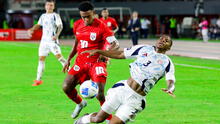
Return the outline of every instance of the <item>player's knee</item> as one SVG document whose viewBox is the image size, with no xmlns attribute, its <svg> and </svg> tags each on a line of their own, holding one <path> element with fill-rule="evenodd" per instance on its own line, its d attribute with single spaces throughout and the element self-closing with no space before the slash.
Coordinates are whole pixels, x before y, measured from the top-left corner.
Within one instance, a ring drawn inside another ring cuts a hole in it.
<svg viewBox="0 0 220 124">
<path fill-rule="evenodd" d="M 62 57 L 62 55 L 61 54 L 57 54 L 56 57 L 58 59 Z"/>
<path fill-rule="evenodd" d="M 66 93 L 70 92 L 71 88 L 70 90 L 70 86 L 68 80 L 65 80 L 62 87 L 64 92 Z"/>
<path fill-rule="evenodd" d="M 46 56 L 45 58 L 45 56 L 40 56 L 39 59 L 41 61 L 45 61 Z"/>
</svg>

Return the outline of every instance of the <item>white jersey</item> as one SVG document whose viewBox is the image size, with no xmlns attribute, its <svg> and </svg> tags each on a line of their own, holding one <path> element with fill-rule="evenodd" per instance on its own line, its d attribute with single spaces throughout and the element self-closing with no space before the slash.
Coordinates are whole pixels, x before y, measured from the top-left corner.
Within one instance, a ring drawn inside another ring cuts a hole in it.
<svg viewBox="0 0 220 124">
<path fill-rule="evenodd" d="M 44 15 L 43 13 L 39 19 L 38 24 L 42 26 L 43 30 L 43 34 L 41 40 L 41 42 L 52 42 L 59 43 L 58 40 L 54 41 L 53 42 L 52 37 L 56 35 L 57 29 L 57 28 L 60 24 L 62 27 L 62 22 L 60 16 L 56 13 L 44 13 Z"/>
<path fill-rule="evenodd" d="M 144 92 L 148 93 L 153 86 L 164 76 L 166 76 L 166 80 L 171 80 L 175 81 L 174 70 L 174 66 L 172 62 L 168 56 L 164 54 L 157 53 L 154 46 L 146 45 L 139 45 L 129 48 L 125 48 L 124 50 L 124 54 L 126 58 L 136 58 L 136 60 L 132 63 L 130 63 L 130 74 L 133 79 L 141 86 Z"/>
</svg>

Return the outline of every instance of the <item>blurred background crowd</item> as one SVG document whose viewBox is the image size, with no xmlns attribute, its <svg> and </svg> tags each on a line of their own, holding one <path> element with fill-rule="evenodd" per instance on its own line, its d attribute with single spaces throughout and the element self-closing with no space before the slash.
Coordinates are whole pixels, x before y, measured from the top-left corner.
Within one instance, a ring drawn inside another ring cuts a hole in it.
<svg viewBox="0 0 220 124">
<path fill-rule="evenodd" d="M 105 6 L 109 11 L 109 16 L 114 17 L 118 25 L 118 30 L 115 35 L 119 38 L 128 38 L 132 37 L 132 31 L 130 27 L 132 18 L 137 18 L 140 23 L 139 28 L 137 32 L 139 38 L 149 38 L 157 36 L 163 34 L 168 34 L 174 38 L 187 38 L 200 39 L 203 37 L 202 30 L 207 30 L 207 35 L 208 39 L 216 40 L 220 39 L 220 2 L 217 0 L 89 0 L 95 4 L 97 16 L 101 17 L 101 11 Z M 7 0 L 9 1 L 0 0 L 0 29 L 26 29 L 30 28 L 34 24 L 36 24 L 38 20 L 40 15 L 44 10 L 44 4 L 45 0 Z M 73 36 L 72 32 L 73 24 L 76 20 L 80 18 L 78 13 L 77 6 L 81 0 L 56 0 L 56 12 L 60 14 L 62 19 L 64 28 L 62 34 L 61 38 L 69 38 Z"/>
</svg>

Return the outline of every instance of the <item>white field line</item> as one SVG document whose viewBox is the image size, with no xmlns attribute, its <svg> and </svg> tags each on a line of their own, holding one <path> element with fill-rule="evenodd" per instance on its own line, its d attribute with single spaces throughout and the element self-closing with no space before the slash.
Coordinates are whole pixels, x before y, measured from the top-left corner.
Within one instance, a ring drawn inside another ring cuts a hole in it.
<svg viewBox="0 0 220 124">
<path fill-rule="evenodd" d="M 220 71 L 220 68 L 209 67 L 205 66 L 199 66 L 193 65 L 183 64 L 175 63 L 175 65 L 183 66 L 186 67 L 190 67 L 203 69 L 216 70 Z"/>
<path fill-rule="evenodd" d="M 21 47 L 32 48 L 39 48 L 39 45 L 35 46 L 34 46 L 27 44 L 22 44 L 11 42 L 4 42 L 4 44 L 5 44 L 13 46 Z M 64 52 L 69 51 L 70 53 L 69 47 L 67 46 L 61 46 L 61 51 L 66 51 Z"/>
</svg>

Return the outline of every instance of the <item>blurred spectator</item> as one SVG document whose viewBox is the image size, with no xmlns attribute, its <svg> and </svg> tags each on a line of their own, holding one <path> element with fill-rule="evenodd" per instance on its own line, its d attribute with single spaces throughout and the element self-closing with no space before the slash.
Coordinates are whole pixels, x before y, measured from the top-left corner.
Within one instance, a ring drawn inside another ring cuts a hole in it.
<svg viewBox="0 0 220 124">
<path fill-rule="evenodd" d="M 4 20 L 3 23 L 3 29 L 8 29 L 8 24 L 7 20 Z"/>
<path fill-rule="evenodd" d="M 217 19 L 215 17 L 211 19 L 210 24 L 209 30 L 210 34 L 210 39 L 216 39 L 217 37 L 217 27 L 216 22 L 217 24 Z"/>
<path fill-rule="evenodd" d="M 201 28 L 202 32 L 202 37 L 204 42 L 208 42 L 208 38 L 209 40 L 208 35 L 208 22 L 205 17 L 203 17 L 201 23 L 200 21 L 199 27 Z"/>
<path fill-rule="evenodd" d="M 126 33 L 126 30 L 123 20 L 119 19 L 118 28 L 119 28 L 117 34 L 118 32 L 118 38 L 124 38 L 124 34 Z"/>
<path fill-rule="evenodd" d="M 170 22 L 168 17 L 164 17 L 166 18 L 162 21 L 162 23 L 164 27 L 163 30 L 164 28 L 163 33 L 164 34 L 165 34 L 169 35 L 170 33 Z"/>
<path fill-rule="evenodd" d="M 197 19 L 194 18 L 192 22 L 192 38 L 194 39 L 198 37 L 199 31 L 199 25 Z"/>
<path fill-rule="evenodd" d="M 178 38 L 177 31 L 177 22 L 176 18 L 172 17 L 171 17 L 169 21 L 170 21 L 170 32 L 171 30 L 170 34 L 171 32 L 171 37 Z"/>
<path fill-rule="evenodd" d="M 133 45 L 137 45 L 138 43 L 138 32 L 140 31 L 141 25 L 140 20 L 138 18 L 138 12 L 134 11 L 132 14 L 132 18 L 128 21 L 128 28 L 127 28 L 130 32 L 132 40 Z"/>
<path fill-rule="evenodd" d="M 143 35 L 145 39 L 146 38 L 148 37 L 149 27 L 151 23 L 146 17 L 142 19 L 141 20 L 141 39 Z"/>
<path fill-rule="evenodd" d="M 219 39 L 220 35 L 220 15 L 219 18 L 218 18 L 216 23 L 217 27 L 217 34 L 216 39 Z"/>
</svg>

